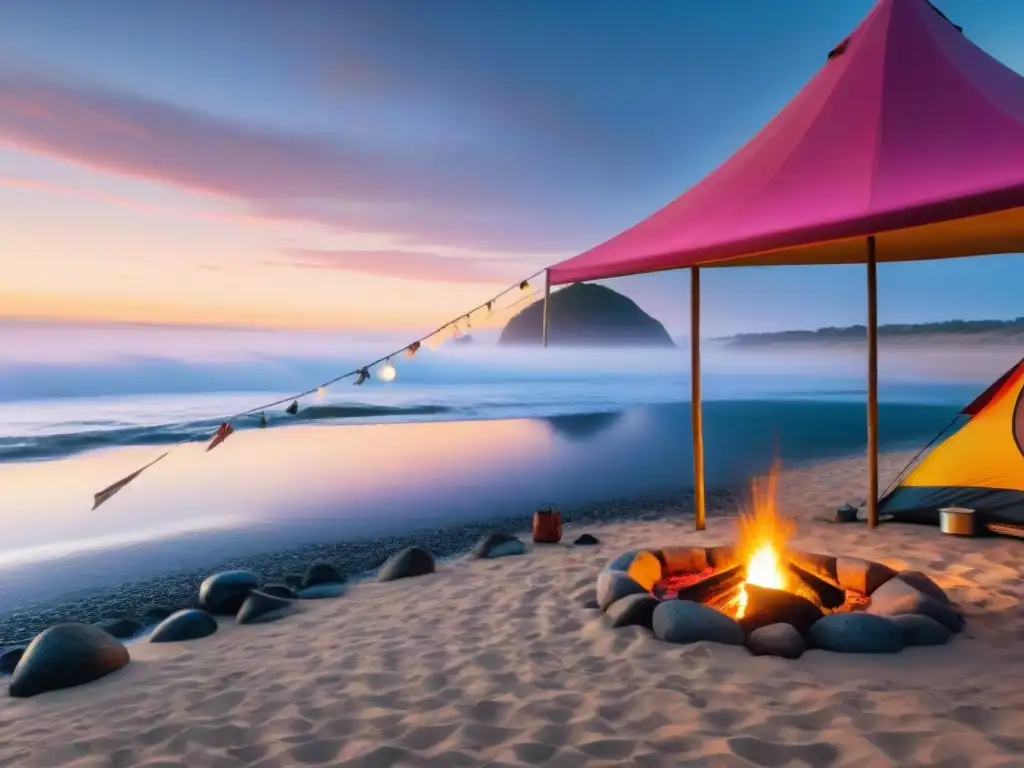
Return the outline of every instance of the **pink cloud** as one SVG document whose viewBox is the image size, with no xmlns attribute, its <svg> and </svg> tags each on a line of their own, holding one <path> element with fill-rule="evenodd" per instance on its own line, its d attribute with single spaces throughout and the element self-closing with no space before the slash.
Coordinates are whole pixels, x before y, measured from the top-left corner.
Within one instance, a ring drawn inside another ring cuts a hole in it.
<svg viewBox="0 0 1024 768">
<path fill-rule="evenodd" d="M 537 187 L 537 169 L 513 153 L 460 146 L 423 151 L 342 143 L 322 136 L 280 132 L 238 124 L 208 114 L 131 94 L 114 92 L 89 83 L 13 71 L 0 71 L 0 141 L 99 170 L 151 181 L 244 203 L 257 218 L 309 221 L 347 232 L 395 235 L 400 242 L 419 245 L 454 245 L 511 251 L 575 249 L 592 239 L 566 235 L 579 208 L 566 200 L 561 209 Z"/>
<path fill-rule="evenodd" d="M 36 179 L 0 175 L 0 187 L 22 189 L 103 203 L 139 212 L 161 215 L 180 215 L 207 220 L 224 221 L 251 226 L 267 226 L 267 221 L 261 217 L 239 213 L 202 210 L 181 210 L 149 203 L 125 196 L 54 183 Z"/>
<path fill-rule="evenodd" d="M 291 249 L 285 252 L 292 265 L 308 268 L 346 270 L 381 276 L 442 283 L 497 284 L 511 283 L 522 278 L 526 267 L 505 262 L 458 258 L 429 253 L 394 250 L 382 250 L 366 251 L 343 250 Z"/>
</svg>

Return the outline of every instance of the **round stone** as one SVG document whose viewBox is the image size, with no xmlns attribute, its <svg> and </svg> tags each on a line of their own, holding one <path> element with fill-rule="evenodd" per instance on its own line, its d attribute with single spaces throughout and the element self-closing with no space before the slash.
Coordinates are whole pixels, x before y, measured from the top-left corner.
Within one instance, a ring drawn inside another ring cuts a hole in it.
<svg viewBox="0 0 1024 768">
<path fill-rule="evenodd" d="M 216 632 L 218 627 L 216 619 L 209 612 L 199 609 L 184 609 L 173 614 L 159 624 L 154 630 L 149 641 L 154 643 L 187 641 L 206 637 Z"/>
<path fill-rule="evenodd" d="M 210 613 L 222 615 L 235 615 L 251 590 L 259 587 L 260 581 L 259 577 L 249 571 L 239 570 L 233 570 L 211 575 L 202 582 L 199 592 L 199 606 Z"/>
<path fill-rule="evenodd" d="M 659 603 L 654 610 L 652 623 L 655 636 L 659 639 L 669 643 L 684 644 L 707 641 L 731 645 L 742 645 L 744 641 L 744 633 L 738 622 L 723 613 L 699 603 L 683 600 L 672 600 Z"/>
<path fill-rule="evenodd" d="M 129 653 L 123 644 L 107 632 L 92 625 L 66 623 L 53 626 L 36 636 L 26 649 L 11 678 L 10 695 L 14 697 L 28 697 L 50 691 L 81 685 L 98 679 L 126 666 L 130 660 Z"/>
<path fill-rule="evenodd" d="M 843 653 L 853 653 L 874 654 L 899 652 L 903 646 L 903 629 L 897 624 L 885 618 L 868 613 L 852 612 L 827 615 L 811 627 L 809 638 L 813 646 L 821 649 Z"/>
<path fill-rule="evenodd" d="M 435 572 L 435 562 L 433 554 L 422 547 L 413 546 L 399 551 L 390 557 L 382 567 L 378 575 L 378 581 L 385 582 L 431 574 Z"/>
</svg>

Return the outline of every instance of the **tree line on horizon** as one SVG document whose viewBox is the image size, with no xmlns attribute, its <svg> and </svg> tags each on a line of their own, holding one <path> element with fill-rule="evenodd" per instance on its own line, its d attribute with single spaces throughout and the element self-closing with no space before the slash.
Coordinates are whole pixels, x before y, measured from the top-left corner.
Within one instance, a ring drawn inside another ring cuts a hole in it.
<svg viewBox="0 0 1024 768">
<path fill-rule="evenodd" d="M 1011 336 L 1024 333 L 1024 317 L 1018 317 L 1010 320 L 964 320 L 960 319 L 944 321 L 912 324 L 882 324 L 878 326 L 878 336 L 925 336 L 989 334 Z M 773 341 L 828 341 L 866 338 L 868 328 L 864 325 L 857 324 L 843 327 L 829 326 L 811 330 L 791 330 L 787 331 L 737 334 L 728 338 L 730 342 L 740 344 Z"/>
</svg>

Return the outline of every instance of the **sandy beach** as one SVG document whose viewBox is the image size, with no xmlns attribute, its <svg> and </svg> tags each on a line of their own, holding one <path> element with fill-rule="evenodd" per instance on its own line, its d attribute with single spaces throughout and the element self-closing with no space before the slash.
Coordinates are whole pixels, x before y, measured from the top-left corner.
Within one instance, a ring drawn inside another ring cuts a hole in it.
<svg viewBox="0 0 1024 768">
<path fill-rule="evenodd" d="M 600 547 L 532 547 L 527 556 L 441 563 L 435 575 L 388 583 L 357 584 L 341 599 L 303 602 L 297 614 L 268 625 L 236 627 L 225 621 L 213 637 L 186 643 L 132 645 L 128 668 L 87 686 L 20 700 L 4 697 L 0 703 L 0 766 L 373 766 L 876 766 L 1024 766 L 1024 585 L 1020 566 L 1024 545 L 1011 539 L 957 540 L 929 527 L 834 525 L 820 520 L 838 504 L 862 494 L 864 460 L 845 459 L 782 472 L 781 508 L 799 520 L 799 548 L 852 555 L 927 572 L 945 589 L 967 617 L 967 631 L 945 647 L 905 649 L 900 655 L 871 657 L 810 651 L 797 661 L 752 656 L 744 649 L 702 643 L 684 647 L 660 643 L 639 627 L 611 630 L 604 615 L 588 607 L 598 570 L 619 552 L 638 546 L 723 543 L 732 537 L 732 521 L 717 516 L 700 535 L 684 520 L 620 523 L 565 530 L 567 542 L 585 529 L 601 538 Z M 900 469 L 906 455 L 884 456 L 885 475 Z"/>
</svg>

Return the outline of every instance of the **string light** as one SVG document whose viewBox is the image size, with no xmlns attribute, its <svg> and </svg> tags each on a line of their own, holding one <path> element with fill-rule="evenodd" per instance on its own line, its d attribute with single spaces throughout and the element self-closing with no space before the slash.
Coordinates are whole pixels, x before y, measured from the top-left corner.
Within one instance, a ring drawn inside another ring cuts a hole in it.
<svg viewBox="0 0 1024 768">
<path fill-rule="evenodd" d="M 465 319 L 467 328 L 472 327 L 471 316 L 479 310 L 486 309 L 488 319 L 497 312 L 505 312 L 532 298 L 537 292 L 527 293 L 531 288 L 529 280 L 543 273 L 539 272 L 530 278 L 519 283 L 519 290 L 526 295 L 506 307 L 495 310 L 494 303 L 515 289 L 513 285 L 478 307 L 385 357 L 334 378 L 316 387 L 289 398 L 283 398 L 237 414 L 222 422 L 205 449 L 209 451 L 222 443 L 235 431 L 232 422 L 237 419 L 259 415 L 258 427 L 263 428 L 269 426 L 265 410 L 283 405 L 291 398 L 291 402 L 285 409 L 285 413 L 295 416 L 299 410 L 299 399 L 315 394 L 317 402 L 322 402 L 326 387 L 352 376 L 354 385 L 361 385 L 371 378 L 369 369 L 379 363 L 385 363 L 378 374 L 383 382 L 393 381 L 397 374 L 390 358 L 404 351 L 412 358 L 424 343 L 430 350 L 435 350 L 448 338 L 462 338 L 459 324 Z M 176 449 L 192 441 L 187 439 L 169 447 L 166 451 L 145 465 L 95 494 L 92 509 L 96 509 L 133 481 L 146 470 L 160 461 Z"/>
<path fill-rule="evenodd" d="M 377 375 L 379 380 L 386 383 L 393 381 L 396 377 L 397 371 L 391 363 L 389 357 Z"/>
</svg>

